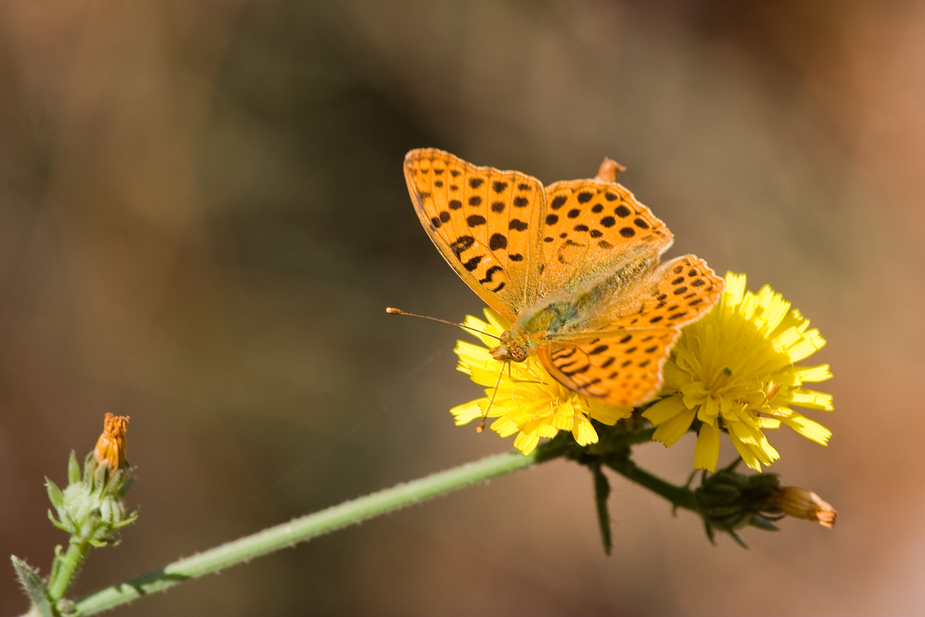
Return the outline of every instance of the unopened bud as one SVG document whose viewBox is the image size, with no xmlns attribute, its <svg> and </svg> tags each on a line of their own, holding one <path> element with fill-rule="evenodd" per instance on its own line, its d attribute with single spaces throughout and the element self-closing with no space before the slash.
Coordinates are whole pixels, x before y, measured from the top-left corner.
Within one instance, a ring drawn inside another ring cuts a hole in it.
<svg viewBox="0 0 925 617">
<path fill-rule="evenodd" d="M 830 504 L 823 500 L 816 493 L 797 487 L 782 487 L 776 498 L 777 505 L 784 514 L 794 517 L 814 521 L 829 529 L 833 528 L 837 514 L 836 510 Z"/>
</svg>

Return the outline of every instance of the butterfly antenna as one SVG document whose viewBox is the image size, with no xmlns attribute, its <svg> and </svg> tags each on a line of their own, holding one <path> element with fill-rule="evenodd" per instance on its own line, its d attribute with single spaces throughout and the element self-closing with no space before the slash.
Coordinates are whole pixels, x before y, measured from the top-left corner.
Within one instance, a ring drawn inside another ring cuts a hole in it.
<svg viewBox="0 0 925 617">
<path fill-rule="evenodd" d="M 500 385 L 500 382 L 504 374 L 504 367 L 502 367 L 497 380 L 488 404 L 482 415 L 482 419 L 476 428 L 476 433 L 482 433 L 485 427 L 488 415 L 494 402 L 498 390 Z M 504 365 L 510 366 L 510 361 L 506 361 Z"/>
<path fill-rule="evenodd" d="M 495 339 L 500 341 L 500 337 L 465 325 L 461 323 L 456 323 L 434 317 L 411 313 L 392 307 L 386 307 L 386 313 L 392 315 L 401 315 L 421 318 L 461 328 L 468 331 Z"/>
</svg>

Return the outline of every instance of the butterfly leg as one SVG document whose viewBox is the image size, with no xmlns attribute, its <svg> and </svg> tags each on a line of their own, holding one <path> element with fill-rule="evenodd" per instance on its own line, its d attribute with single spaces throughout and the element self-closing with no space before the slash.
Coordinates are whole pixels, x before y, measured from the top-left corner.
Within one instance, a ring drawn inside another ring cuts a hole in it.
<svg viewBox="0 0 925 617">
<path fill-rule="evenodd" d="M 483 416 L 476 428 L 476 433 L 482 433 L 485 427 L 487 418 L 494 401 L 500 385 L 500 382 L 504 374 L 504 367 L 502 367 L 495 385 L 493 389 L 491 397 L 487 406 L 483 413 Z M 505 362 L 509 371 L 510 373 L 510 361 Z"/>
</svg>

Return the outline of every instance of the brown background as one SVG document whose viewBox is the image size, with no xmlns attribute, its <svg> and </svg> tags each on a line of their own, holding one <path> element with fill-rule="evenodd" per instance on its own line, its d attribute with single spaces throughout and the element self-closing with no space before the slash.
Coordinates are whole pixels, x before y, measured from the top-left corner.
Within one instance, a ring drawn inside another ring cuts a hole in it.
<svg viewBox="0 0 925 617">
<path fill-rule="evenodd" d="M 771 438 L 784 457 L 774 468 L 790 483 L 815 489 L 840 509 L 835 531 L 788 519 L 776 535 L 746 529 L 747 552 L 721 537 L 715 549 L 704 538 L 698 520 L 618 478 L 613 481 L 614 556 L 603 557 L 595 527 L 590 479 L 580 468 L 558 462 L 355 527 L 120 609 L 125 615 L 880 615 L 925 613 L 923 394 L 925 287 L 925 5 L 921 2 L 628 2 L 528 0 L 154 1 L 8 0 L 0 4 L 0 555 L 15 554 L 48 571 L 54 545 L 65 540 L 45 519 L 44 475 L 63 483 L 68 451 L 91 449 L 106 411 L 130 415 L 130 458 L 140 478 L 129 499 L 143 510 L 120 547 L 93 555 L 74 593 L 83 594 L 227 540 L 370 491 L 509 448 L 511 442 L 453 427 L 447 409 L 479 393 L 454 367 L 452 329 L 384 316 L 387 304 L 455 320 L 480 309 L 477 299 L 442 262 L 415 218 L 401 175 L 401 157 L 410 147 L 441 146 L 479 164 L 519 169 L 547 181 L 591 176 L 605 154 L 629 166 L 621 180 L 671 228 L 677 239 L 671 255 L 696 252 L 718 270 L 748 272 L 753 289 L 768 282 L 795 304 L 830 342 L 814 359 L 833 365 L 836 412 L 813 414 L 836 433 L 827 449 L 780 430 Z M 670 451 L 654 445 L 639 449 L 639 460 L 673 481 L 683 481 L 691 466 L 693 441 L 688 437 Z M 0 565 L 0 615 L 24 611 L 10 568 Z"/>
</svg>

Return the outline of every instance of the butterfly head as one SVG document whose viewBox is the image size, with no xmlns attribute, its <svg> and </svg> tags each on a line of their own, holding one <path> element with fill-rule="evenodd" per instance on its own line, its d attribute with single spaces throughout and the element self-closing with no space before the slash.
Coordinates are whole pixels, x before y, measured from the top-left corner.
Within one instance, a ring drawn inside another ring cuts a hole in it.
<svg viewBox="0 0 925 617">
<path fill-rule="evenodd" d="M 490 350 L 492 357 L 497 360 L 510 360 L 516 362 L 521 362 L 525 361 L 529 354 L 530 348 L 526 339 L 516 337 L 512 331 L 509 330 L 502 333 L 499 345 Z"/>
</svg>

